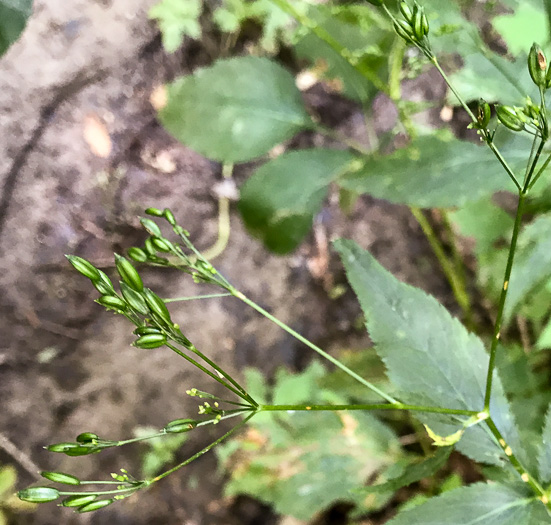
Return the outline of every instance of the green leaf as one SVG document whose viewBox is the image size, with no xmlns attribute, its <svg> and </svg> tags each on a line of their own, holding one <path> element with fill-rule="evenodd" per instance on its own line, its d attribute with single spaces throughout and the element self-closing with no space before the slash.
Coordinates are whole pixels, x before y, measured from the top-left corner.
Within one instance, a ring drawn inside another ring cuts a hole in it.
<svg viewBox="0 0 551 525">
<path fill-rule="evenodd" d="M 432 297 L 417 289 L 401 282 L 380 266 L 374 258 L 351 241 L 337 240 L 334 246 L 340 254 L 350 283 L 357 295 L 367 320 L 367 326 L 377 352 L 387 367 L 389 379 L 397 389 L 400 399 L 407 403 L 468 410 L 483 409 L 488 356 L 480 339 L 469 332 Z M 459 450 L 477 461 L 500 465 L 505 459 L 503 452 L 483 422 L 466 429 L 457 446 Z M 500 381 L 495 373 L 490 411 L 496 425 L 517 455 L 523 455 L 514 421 Z M 417 412 L 412 413 L 440 436 L 448 436 L 462 428 L 464 422 L 448 416 L 443 417 Z"/>
<path fill-rule="evenodd" d="M 350 55 L 348 59 L 343 57 L 328 44 L 311 32 L 306 33 L 295 45 L 295 50 L 299 58 L 307 60 L 316 65 L 324 79 L 340 83 L 342 93 L 352 99 L 364 103 L 370 100 L 378 91 L 358 69 L 368 69 L 373 72 L 385 73 L 388 58 L 383 50 L 389 47 L 394 36 L 389 25 L 382 27 L 380 17 L 375 17 L 375 11 L 366 6 L 341 7 L 344 11 L 339 18 L 329 7 L 320 5 L 310 9 L 309 16 L 334 39 L 346 48 Z M 351 65 L 350 60 L 354 61 L 356 66 Z"/>
<path fill-rule="evenodd" d="M 0 0 L 0 56 L 5 53 L 8 48 L 17 40 L 24 29 L 32 11 L 33 0 Z"/>
<path fill-rule="evenodd" d="M 539 0 L 536 5 L 525 2 L 521 2 L 516 5 L 513 13 L 500 15 L 495 17 L 492 22 L 493 26 L 502 37 L 507 45 L 509 52 L 514 56 L 521 54 L 528 54 L 530 48 L 534 42 L 541 43 L 543 46 L 549 39 L 549 30 L 543 6 L 544 3 Z"/>
<path fill-rule="evenodd" d="M 161 122 L 177 139 L 209 158 L 227 163 L 242 162 L 261 156 L 273 147 L 311 125 L 311 121 L 304 107 L 300 92 L 295 85 L 293 76 L 279 65 L 267 59 L 249 56 L 217 61 L 212 67 L 198 70 L 192 75 L 178 79 L 168 87 L 168 104 L 160 113 Z"/>
<path fill-rule="evenodd" d="M 514 186 L 497 162 L 492 152 L 487 148 L 470 143 L 453 139 L 445 141 L 433 136 L 422 136 L 409 146 L 390 155 L 381 157 L 371 156 L 367 157 L 359 169 L 340 178 L 338 182 L 344 188 L 360 193 L 367 193 L 375 197 L 395 202 L 422 207 L 444 207 L 461 206 L 468 202 L 475 201 L 498 190 L 513 190 Z M 526 150 L 521 151 L 513 143 L 509 143 L 510 147 L 507 157 L 514 166 L 525 161 Z"/>
<path fill-rule="evenodd" d="M 260 413 L 250 422 L 250 431 L 236 439 L 216 449 L 231 479 L 225 489 L 226 495 L 248 494 L 274 507 L 276 512 L 309 521 L 313 516 L 339 502 L 362 503 L 365 495 L 352 494 L 351 490 L 363 484 L 366 479 L 393 465 L 400 457 L 400 446 L 395 434 L 385 425 L 368 413 L 355 412 L 294 412 Z M 278 371 L 271 393 L 272 401 L 278 403 L 305 403 L 325 402 L 329 393 L 319 386 L 326 369 L 315 361 L 301 374 L 291 374 L 283 369 Z M 389 494 L 372 494 L 371 508 L 386 503 Z"/>
<path fill-rule="evenodd" d="M 17 472 L 15 468 L 11 465 L 7 465 L 0 468 L 0 502 L 4 495 L 13 490 L 15 484 L 17 479 Z"/>
<path fill-rule="evenodd" d="M 149 12 L 149 18 L 157 20 L 162 34 L 163 45 L 166 51 L 170 53 L 176 51 L 181 45 L 185 36 L 197 39 L 201 37 L 201 28 L 199 23 L 199 19 L 202 9 L 202 0 L 162 0 L 160 3 L 152 7 Z"/>
<path fill-rule="evenodd" d="M 286 253 L 294 250 L 311 228 L 313 217 L 318 213 L 327 194 L 328 185 L 341 173 L 354 158 L 349 152 L 337 150 L 309 149 L 286 153 L 260 167 L 247 181 L 242 187 L 239 208 L 245 223 L 250 232 L 261 239 L 269 249 L 277 253 Z"/>
<path fill-rule="evenodd" d="M 446 447 L 444 448 L 439 448 L 434 455 L 419 462 L 406 466 L 404 472 L 398 476 L 392 478 L 380 484 L 363 487 L 357 491 L 362 493 L 381 492 L 394 492 L 401 488 L 424 479 L 432 476 L 446 464 L 453 447 Z"/>
<path fill-rule="evenodd" d="M 472 485 L 447 492 L 424 503 L 414 508 L 401 513 L 395 518 L 389 521 L 387 525 L 515 525 L 542 525 L 551 521 L 542 503 L 535 501 L 525 493 L 520 493 L 506 485 L 477 483 Z"/>
<path fill-rule="evenodd" d="M 513 268 L 508 286 L 508 294 L 505 306 L 505 319 L 510 319 L 515 312 L 518 306 L 531 290 L 551 275 L 551 215 L 547 214 L 538 218 L 524 229 L 520 236 Z"/>
<path fill-rule="evenodd" d="M 541 441 L 539 448 L 538 461 L 538 465 L 540 476 L 542 483 L 547 484 L 551 481 L 551 405 L 550 405 L 547 412 L 543 429 Z"/>
</svg>

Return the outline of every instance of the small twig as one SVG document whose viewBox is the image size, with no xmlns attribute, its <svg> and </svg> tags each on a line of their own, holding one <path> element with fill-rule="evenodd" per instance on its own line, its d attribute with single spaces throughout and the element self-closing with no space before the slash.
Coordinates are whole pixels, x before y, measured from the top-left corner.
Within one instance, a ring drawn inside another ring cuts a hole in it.
<svg viewBox="0 0 551 525">
<path fill-rule="evenodd" d="M 39 473 L 41 470 L 32 460 L 27 454 L 22 451 L 10 440 L 2 433 L 0 433 L 0 449 L 1 449 L 10 456 L 28 473 L 34 478 L 40 478 Z"/>
</svg>

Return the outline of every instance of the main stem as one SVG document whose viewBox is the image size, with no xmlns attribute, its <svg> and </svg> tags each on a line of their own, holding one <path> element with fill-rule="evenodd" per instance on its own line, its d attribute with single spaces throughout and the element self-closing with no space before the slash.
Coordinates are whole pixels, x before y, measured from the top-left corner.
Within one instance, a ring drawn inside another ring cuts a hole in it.
<svg viewBox="0 0 551 525">
<path fill-rule="evenodd" d="M 508 291 L 510 278 L 514 260 L 519 232 L 521 227 L 525 198 L 526 194 L 520 190 L 513 231 L 502 288 L 490 351 L 490 356 L 486 382 L 484 406 L 484 410 L 489 413 L 490 404 L 494 371 L 496 362 L 497 345 L 500 338 L 505 304 Z"/>
</svg>

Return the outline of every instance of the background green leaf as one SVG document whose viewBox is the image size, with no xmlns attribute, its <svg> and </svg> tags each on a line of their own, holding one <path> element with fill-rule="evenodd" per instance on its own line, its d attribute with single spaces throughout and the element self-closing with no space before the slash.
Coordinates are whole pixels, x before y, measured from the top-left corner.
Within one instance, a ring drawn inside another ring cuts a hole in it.
<svg viewBox="0 0 551 525">
<path fill-rule="evenodd" d="M 17 40 L 25 27 L 28 19 L 32 12 L 33 0 L 0 0 L 0 55 L 4 54 L 11 44 Z"/>
<path fill-rule="evenodd" d="M 159 113 L 161 121 L 168 131 L 182 142 L 209 158 L 228 163 L 247 161 L 264 154 L 274 146 L 309 126 L 311 121 L 304 107 L 301 95 L 295 84 L 293 76 L 276 63 L 267 59 L 249 56 L 216 61 L 213 66 L 198 70 L 192 75 L 178 79 L 168 87 L 169 97 L 167 106 Z"/>
<path fill-rule="evenodd" d="M 546 512 L 543 504 L 507 486 L 496 484 L 479 483 L 447 492 L 424 503 L 412 509 L 401 513 L 387 524 L 390 525 L 525 525 L 542 525 L 546 523 L 551 523 L 551 519 Z"/>
<path fill-rule="evenodd" d="M 313 218 L 319 211 L 326 195 L 328 186 L 346 167 L 355 157 L 347 151 L 319 149 L 308 149 L 286 153 L 260 167 L 247 181 L 241 189 L 239 208 L 245 223 L 250 232 L 260 238 L 269 249 L 277 253 L 286 253 L 295 249 L 311 228 Z"/>
<path fill-rule="evenodd" d="M 434 299 L 420 290 L 400 282 L 377 263 L 371 255 L 357 246 L 353 241 L 338 240 L 334 246 L 340 254 L 350 283 L 357 295 L 367 320 L 367 326 L 377 352 L 387 367 L 389 379 L 397 389 L 400 399 L 407 403 L 480 411 L 483 407 L 488 356 L 480 339 L 469 332 Z M 468 428 L 457 445 L 459 450 L 477 461 L 495 464 L 503 464 L 504 454 L 485 424 Z M 497 374 L 494 380 L 490 412 L 495 423 L 515 452 L 523 456 L 513 418 Z M 446 418 L 415 412 L 414 415 L 441 436 L 452 435 L 462 425 L 448 416 Z"/>
<path fill-rule="evenodd" d="M 199 19 L 202 9 L 202 0 L 163 0 L 158 4 L 154 5 L 149 12 L 149 18 L 157 20 L 162 34 L 163 46 L 168 53 L 176 51 L 181 45 L 185 36 L 197 39 L 201 37 L 201 28 L 199 23 Z"/>
<path fill-rule="evenodd" d="M 541 480 L 544 484 L 548 484 L 551 480 L 551 404 L 547 411 L 540 444 L 538 456 L 538 466 Z"/>
</svg>

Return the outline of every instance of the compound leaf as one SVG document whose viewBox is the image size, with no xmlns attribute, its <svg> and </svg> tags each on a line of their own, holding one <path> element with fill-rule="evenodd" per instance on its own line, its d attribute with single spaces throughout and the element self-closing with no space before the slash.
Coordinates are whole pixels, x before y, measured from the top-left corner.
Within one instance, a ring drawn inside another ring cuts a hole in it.
<svg viewBox="0 0 551 525">
<path fill-rule="evenodd" d="M 163 45 L 166 51 L 170 53 L 176 51 L 181 45 L 185 36 L 197 39 L 201 37 L 201 28 L 199 23 L 199 19 L 202 9 L 202 0 L 187 0 L 182 2 L 181 0 L 163 0 L 158 4 L 154 5 L 149 12 L 149 18 L 157 20 L 162 34 Z"/>
<path fill-rule="evenodd" d="M 388 525 L 520 525 L 540 525 L 551 523 L 551 519 L 546 512 L 542 503 L 535 501 L 525 493 L 520 493 L 511 487 L 505 485 L 477 483 L 472 485 L 447 492 L 418 506 L 400 513 L 397 517 L 389 521 Z"/>
<path fill-rule="evenodd" d="M 17 40 L 25 27 L 28 19 L 32 12 L 33 0 L 0 0 L 0 56 L 5 53 L 8 48 Z"/>
<path fill-rule="evenodd" d="M 483 408 L 488 357 L 481 340 L 469 332 L 432 297 L 420 290 L 400 282 L 388 272 L 368 253 L 351 241 L 339 240 L 334 244 L 344 264 L 349 281 L 357 295 L 367 320 L 367 327 L 378 352 L 387 367 L 389 379 L 397 389 L 400 399 L 407 403 L 476 411 Z M 457 446 L 459 450 L 477 461 L 502 465 L 505 458 L 501 448 L 484 423 L 467 428 Z M 490 410 L 493 420 L 515 452 L 523 456 L 516 427 L 499 378 L 495 372 Z M 448 437 L 463 427 L 462 422 L 449 416 L 443 417 L 416 412 L 412 413 L 439 435 Z"/>
<path fill-rule="evenodd" d="M 211 159 L 227 163 L 242 162 L 261 156 L 279 143 L 289 138 L 310 125 L 311 121 L 304 107 L 300 92 L 296 87 L 292 75 L 276 63 L 267 59 L 249 56 L 216 61 L 213 66 L 196 71 L 193 75 L 180 78 L 168 87 L 168 103 L 160 112 L 161 121 L 168 131 L 185 144 Z"/>
<path fill-rule="evenodd" d="M 271 250 L 278 253 L 287 253 L 295 248 L 311 228 L 313 218 L 319 211 L 326 195 L 328 186 L 346 167 L 354 158 L 348 151 L 317 149 L 308 149 L 286 153 L 260 167 L 247 181 L 242 187 L 239 208 L 245 223 L 250 232 L 262 239 L 266 246 Z"/>
</svg>

